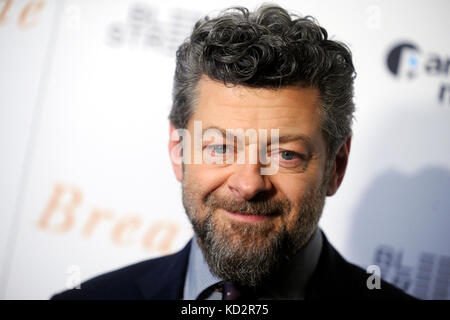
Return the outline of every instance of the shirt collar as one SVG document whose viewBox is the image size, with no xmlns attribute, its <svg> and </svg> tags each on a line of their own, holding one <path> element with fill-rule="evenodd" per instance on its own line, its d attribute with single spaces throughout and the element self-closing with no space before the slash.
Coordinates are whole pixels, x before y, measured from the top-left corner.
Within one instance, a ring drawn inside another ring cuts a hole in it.
<svg viewBox="0 0 450 320">
<path fill-rule="evenodd" d="M 306 245 L 293 257 L 289 263 L 282 266 L 280 270 L 271 280 L 264 284 L 263 288 L 264 292 L 262 299 L 304 299 L 306 286 L 317 265 L 322 247 L 322 235 L 319 228 L 317 228 Z M 221 281 L 221 279 L 212 274 L 204 258 L 201 250 L 194 235 L 190 251 L 183 295 L 183 299 L 188 300 L 195 300 L 203 290 Z"/>
<path fill-rule="evenodd" d="M 197 242 L 196 236 L 194 236 L 191 246 L 189 257 L 184 289 L 183 296 L 183 300 L 195 300 L 199 296 L 202 291 L 211 286 L 223 280 L 212 274 L 206 262 L 199 246 Z"/>
</svg>

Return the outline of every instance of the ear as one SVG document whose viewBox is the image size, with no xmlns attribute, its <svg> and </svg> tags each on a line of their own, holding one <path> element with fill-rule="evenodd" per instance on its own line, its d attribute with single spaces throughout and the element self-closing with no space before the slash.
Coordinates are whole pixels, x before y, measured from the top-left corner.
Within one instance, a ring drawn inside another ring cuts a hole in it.
<svg viewBox="0 0 450 320">
<path fill-rule="evenodd" d="M 183 173 L 182 166 L 182 162 L 183 158 L 182 151 L 181 140 L 177 130 L 170 121 L 169 138 L 170 136 L 169 145 L 169 153 L 173 169 L 177 180 L 181 182 Z"/>
<path fill-rule="evenodd" d="M 333 166 L 331 170 L 329 179 L 328 183 L 327 196 L 331 196 L 335 194 L 343 180 L 345 173 L 348 161 L 350 151 L 351 143 L 351 136 L 349 136 L 345 142 L 341 146 L 336 154 L 334 161 Z"/>
</svg>

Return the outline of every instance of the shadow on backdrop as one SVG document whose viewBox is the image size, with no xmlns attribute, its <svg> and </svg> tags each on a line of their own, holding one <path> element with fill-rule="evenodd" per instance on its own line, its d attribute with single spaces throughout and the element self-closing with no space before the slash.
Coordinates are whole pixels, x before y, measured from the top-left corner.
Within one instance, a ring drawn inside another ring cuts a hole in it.
<svg viewBox="0 0 450 320">
<path fill-rule="evenodd" d="M 356 261 L 366 263 L 365 267 L 372 264 L 381 267 L 381 277 L 413 295 L 422 299 L 449 299 L 450 265 L 450 170 L 435 167 L 428 167 L 412 175 L 404 174 L 395 170 L 386 171 L 375 179 L 364 193 L 353 215 L 352 225 L 347 244 L 350 256 Z"/>
</svg>

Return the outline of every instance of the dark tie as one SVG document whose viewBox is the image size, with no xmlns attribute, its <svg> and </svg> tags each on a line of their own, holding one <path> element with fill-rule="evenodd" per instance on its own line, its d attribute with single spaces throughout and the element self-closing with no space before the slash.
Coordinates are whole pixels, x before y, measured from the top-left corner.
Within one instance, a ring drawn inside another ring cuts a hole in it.
<svg viewBox="0 0 450 320">
<path fill-rule="evenodd" d="M 202 300 L 206 299 L 215 291 L 222 292 L 222 300 L 244 300 L 253 299 L 256 297 L 251 290 L 244 288 L 229 281 L 223 281 L 211 286 L 207 288 L 198 296 L 197 300 Z"/>
<path fill-rule="evenodd" d="M 235 285 L 231 282 L 230 281 L 226 281 L 222 283 L 223 292 L 222 290 L 223 294 L 222 300 L 236 300 L 242 297 L 242 291 Z"/>
<path fill-rule="evenodd" d="M 222 300 L 253 300 L 257 298 L 255 291 L 249 288 L 243 287 L 229 281 L 225 281 L 222 283 L 223 293 Z"/>
</svg>

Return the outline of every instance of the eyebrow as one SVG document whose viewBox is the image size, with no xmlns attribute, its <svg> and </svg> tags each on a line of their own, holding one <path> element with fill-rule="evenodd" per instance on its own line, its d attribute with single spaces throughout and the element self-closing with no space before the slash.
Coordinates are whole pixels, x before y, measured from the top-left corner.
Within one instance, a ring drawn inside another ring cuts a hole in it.
<svg viewBox="0 0 450 320">
<path fill-rule="evenodd" d="M 301 134 L 291 134 L 293 135 L 289 135 L 281 136 L 279 138 L 279 142 L 280 144 L 295 141 L 301 141 L 305 143 L 309 148 L 312 148 L 313 145 L 312 140 L 309 136 Z"/>
<path fill-rule="evenodd" d="M 313 146 L 312 140 L 309 136 L 301 134 L 287 134 L 289 135 L 280 136 L 279 138 L 279 142 L 280 144 L 285 143 L 287 143 L 295 141 L 300 141 L 304 142 L 310 150 Z M 225 129 L 215 126 L 210 126 L 202 130 L 202 134 L 206 131 L 212 129 L 217 130 L 222 133 L 222 136 L 225 137 L 227 132 Z M 270 144 L 271 140 L 268 136 L 268 144 Z M 231 131 L 228 132 L 233 136 L 233 135 Z M 228 129 L 231 130 L 235 130 L 233 129 Z"/>
</svg>

